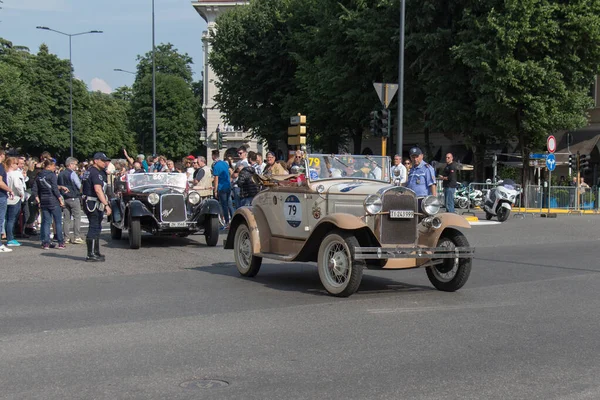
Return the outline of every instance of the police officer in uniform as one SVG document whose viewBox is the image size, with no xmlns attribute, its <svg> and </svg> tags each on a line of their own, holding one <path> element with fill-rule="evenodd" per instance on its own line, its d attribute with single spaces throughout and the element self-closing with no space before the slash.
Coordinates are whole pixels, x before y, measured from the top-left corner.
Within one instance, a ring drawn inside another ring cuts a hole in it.
<svg viewBox="0 0 600 400">
<path fill-rule="evenodd" d="M 99 241 L 101 230 L 101 225 L 105 209 L 107 215 L 111 215 L 112 212 L 106 195 L 107 177 L 105 170 L 110 160 L 103 152 L 94 153 L 93 161 L 93 165 L 89 167 L 83 176 L 82 192 L 83 198 L 83 209 L 89 220 L 89 228 L 86 239 L 87 249 L 87 254 L 86 261 L 95 262 L 104 261 L 105 257 L 99 252 Z"/>
<path fill-rule="evenodd" d="M 412 167 L 409 172 L 406 187 L 414 191 L 418 197 L 424 197 L 430 195 L 437 196 L 437 191 L 435 175 L 435 171 L 432 166 L 423 161 L 423 154 L 420 148 L 414 147 L 410 149 L 409 153 L 412 163 Z"/>
</svg>

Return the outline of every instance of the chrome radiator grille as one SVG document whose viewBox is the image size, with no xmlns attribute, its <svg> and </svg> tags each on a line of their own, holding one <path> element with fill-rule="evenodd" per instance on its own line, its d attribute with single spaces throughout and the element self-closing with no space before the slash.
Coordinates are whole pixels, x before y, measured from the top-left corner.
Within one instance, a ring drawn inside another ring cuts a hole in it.
<svg viewBox="0 0 600 400">
<path fill-rule="evenodd" d="M 408 219 L 391 219 L 388 213 L 381 215 L 381 225 L 380 240 L 382 244 L 415 244 L 417 240 L 417 198 L 413 192 L 406 192 L 402 193 L 396 190 L 389 190 L 384 194 L 382 212 L 388 212 L 391 210 L 411 210 L 415 212 L 414 218 Z"/>
<path fill-rule="evenodd" d="M 186 208 L 184 196 L 180 194 L 166 194 L 161 197 L 161 221 L 166 222 L 181 222 L 186 221 Z"/>
</svg>

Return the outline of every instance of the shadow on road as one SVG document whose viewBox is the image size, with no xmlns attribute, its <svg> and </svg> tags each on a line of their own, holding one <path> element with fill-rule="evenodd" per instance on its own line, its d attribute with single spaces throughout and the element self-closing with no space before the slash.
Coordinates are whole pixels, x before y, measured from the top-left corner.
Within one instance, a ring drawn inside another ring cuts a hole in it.
<svg viewBox="0 0 600 400">
<path fill-rule="evenodd" d="M 142 235 L 142 243 L 141 248 L 158 248 L 181 247 L 193 246 L 208 247 L 205 242 L 203 235 L 193 235 L 193 237 L 181 237 L 176 235 L 168 236 L 155 236 L 147 234 L 149 235 Z M 113 239 L 109 236 L 103 235 L 102 239 L 106 240 L 106 247 L 113 248 L 121 248 L 125 249 L 129 248 L 129 241 L 126 233 L 124 233 L 122 239 L 118 240 Z M 201 237 L 201 240 L 196 239 Z"/>
<path fill-rule="evenodd" d="M 256 284 L 279 291 L 297 292 L 319 296 L 329 296 L 321 284 L 316 266 L 308 264 L 295 264 L 281 265 L 269 264 L 263 265 L 256 277 L 248 278 L 240 276 L 233 262 L 223 262 L 201 267 L 185 268 L 190 270 L 241 279 L 251 284 Z M 433 287 L 409 284 L 369 274 L 366 270 L 359 289 L 353 298 L 363 295 L 395 293 L 436 291 Z M 387 272 L 393 274 L 395 272 Z"/>
</svg>

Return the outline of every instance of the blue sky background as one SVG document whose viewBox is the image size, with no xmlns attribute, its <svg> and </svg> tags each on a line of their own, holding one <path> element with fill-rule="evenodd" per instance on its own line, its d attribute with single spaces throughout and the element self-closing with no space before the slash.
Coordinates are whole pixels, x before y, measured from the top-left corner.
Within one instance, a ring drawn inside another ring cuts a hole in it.
<svg viewBox="0 0 600 400">
<path fill-rule="evenodd" d="M 151 50 L 152 42 L 152 0 L 4 0 L 0 14 L 0 36 L 18 45 L 28 46 L 32 53 L 36 53 L 42 43 L 47 43 L 51 52 L 64 59 L 69 59 L 68 37 L 53 32 L 36 29 L 36 26 L 44 26 L 70 34 L 94 30 L 103 30 L 104 34 L 93 34 L 72 37 L 72 52 L 75 77 L 84 81 L 90 90 L 98 90 L 108 92 L 120 86 L 133 84 L 134 75 L 113 71 L 114 67 L 136 72 L 136 57 Z M 206 23 L 192 6 L 190 0 L 155 0 L 155 26 L 156 44 L 171 42 L 182 53 L 188 53 L 193 59 L 194 80 L 201 79 L 200 72 L 202 68 L 202 31 L 206 29 Z"/>
</svg>

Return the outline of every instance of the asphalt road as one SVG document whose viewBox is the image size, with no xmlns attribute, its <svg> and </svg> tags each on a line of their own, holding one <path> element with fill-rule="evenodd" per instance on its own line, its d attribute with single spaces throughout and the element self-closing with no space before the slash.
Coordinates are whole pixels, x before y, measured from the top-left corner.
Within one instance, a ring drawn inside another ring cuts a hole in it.
<svg viewBox="0 0 600 400">
<path fill-rule="evenodd" d="M 476 226 L 465 232 L 477 251 L 470 280 L 461 291 L 449 294 L 434 290 L 422 269 L 399 272 L 366 272 L 359 292 L 345 300 L 325 295 L 314 264 L 280 264 L 266 260 L 256 279 L 242 279 L 235 270 L 232 251 L 205 247 L 202 235 L 189 238 L 144 238 L 141 251 L 127 249 L 127 241 L 103 243 L 106 263 L 84 263 L 85 245 L 71 245 L 65 250 L 41 251 L 36 241 L 26 240 L 21 248 L 0 256 L 0 399 L 425 399 L 600 399 L 600 354 L 597 345 L 600 329 L 599 264 L 600 218 L 592 216 L 560 216 L 556 219 L 531 218 L 512 219 L 500 225 Z"/>
</svg>

